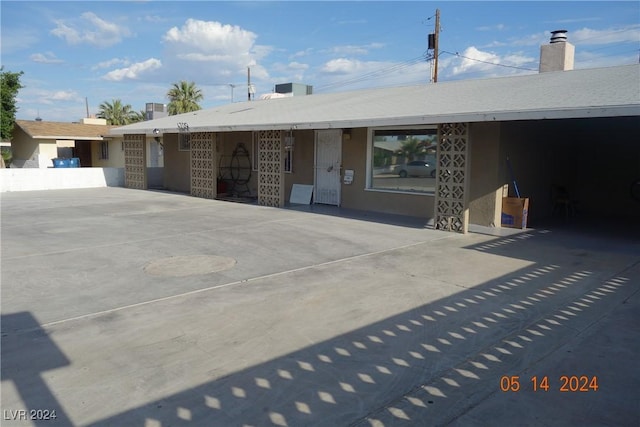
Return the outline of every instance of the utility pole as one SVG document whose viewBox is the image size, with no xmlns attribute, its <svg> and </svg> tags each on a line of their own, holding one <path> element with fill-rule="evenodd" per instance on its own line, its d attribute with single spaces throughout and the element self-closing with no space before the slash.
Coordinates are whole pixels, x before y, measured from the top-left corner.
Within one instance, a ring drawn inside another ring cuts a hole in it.
<svg viewBox="0 0 640 427">
<path fill-rule="evenodd" d="M 440 13 L 439 9 L 436 9 L 435 25 L 434 44 L 434 83 L 436 83 L 438 78 L 438 61 L 439 43 L 440 21 Z"/>
<path fill-rule="evenodd" d="M 251 86 L 250 71 L 250 67 L 247 67 L 247 85 L 248 97 L 248 101 L 251 101 Z"/>
</svg>

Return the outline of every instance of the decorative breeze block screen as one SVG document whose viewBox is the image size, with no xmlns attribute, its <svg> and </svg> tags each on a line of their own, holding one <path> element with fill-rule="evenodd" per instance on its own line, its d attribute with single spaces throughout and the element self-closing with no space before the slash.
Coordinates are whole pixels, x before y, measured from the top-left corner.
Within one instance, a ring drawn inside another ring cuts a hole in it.
<svg viewBox="0 0 640 427">
<path fill-rule="evenodd" d="M 123 140 L 125 155 L 125 165 L 124 169 L 125 175 L 125 188 L 147 189 L 146 149 L 146 138 L 144 134 L 125 134 Z"/>
<path fill-rule="evenodd" d="M 217 169 L 215 135 L 210 132 L 195 132 L 190 134 L 190 152 L 191 174 L 191 195 L 197 197 L 213 199 L 217 196 Z"/>
<path fill-rule="evenodd" d="M 259 205 L 276 207 L 280 207 L 284 206 L 284 180 L 282 162 L 282 140 L 281 131 L 270 130 L 272 131 L 260 131 L 258 134 L 258 201 Z"/>
<path fill-rule="evenodd" d="M 467 206 L 468 178 L 468 125 L 464 123 L 439 124 L 438 131 L 437 157 L 438 161 L 435 206 L 435 229 L 462 233 L 466 233 L 468 228 L 468 210 Z"/>
</svg>

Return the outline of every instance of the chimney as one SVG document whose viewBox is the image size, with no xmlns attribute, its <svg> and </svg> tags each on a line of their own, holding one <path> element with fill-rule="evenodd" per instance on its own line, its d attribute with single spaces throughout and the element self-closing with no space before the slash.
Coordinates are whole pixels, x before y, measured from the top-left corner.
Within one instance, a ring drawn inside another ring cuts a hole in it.
<svg viewBox="0 0 640 427">
<path fill-rule="evenodd" d="M 572 70 L 574 65 L 574 58 L 575 46 L 567 42 L 567 30 L 557 30 L 551 32 L 550 44 L 541 46 L 540 57 L 539 72 L 560 71 Z"/>
</svg>

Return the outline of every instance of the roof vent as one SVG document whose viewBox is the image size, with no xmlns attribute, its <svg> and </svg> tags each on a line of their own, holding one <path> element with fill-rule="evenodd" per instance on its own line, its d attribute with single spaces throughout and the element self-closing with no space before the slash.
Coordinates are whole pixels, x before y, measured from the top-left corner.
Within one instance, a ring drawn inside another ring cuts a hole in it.
<svg viewBox="0 0 640 427">
<path fill-rule="evenodd" d="M 550 43 L 552 44 L 556 43 L 567 42 L 567 37 L 566 33 L 569 32 L 566 30 L 556 30 L 551 32 L 551 36 Z"/>
</svg>

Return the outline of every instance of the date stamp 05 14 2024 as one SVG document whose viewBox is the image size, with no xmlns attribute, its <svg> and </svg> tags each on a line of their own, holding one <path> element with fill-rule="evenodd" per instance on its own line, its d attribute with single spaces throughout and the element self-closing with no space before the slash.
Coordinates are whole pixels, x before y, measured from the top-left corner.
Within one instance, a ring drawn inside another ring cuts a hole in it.
<svg viewBox="0 0 640 427">
<path fill-rule="evenodd" d="M 537 392 L 539 391 L 544 392 L 555 391 L 567 393 L 578 392 L 582 393 L 589 392 L 596 392 L 599 388 L 597 376 L 579 375 L 561 375 L 555 383 L 546 376 L 534 376 L 530 378 L 529 383 L 532 391 Z M 524 386 L 521 386 L 521 381 L 519 376 L 505 376 L 500 377 L 500 389 L 504 392 L 518 392 L 522 390 Z"/>
<path fill-rule="evenodd" d="M 17 410 L 3 410 L 3 420 L 10 421 L 30 421 L 55 420 L 57 417 L 55 409 L 51 410 L 45 409 L 34 409 L 30 410 L 24 409 L 19 409 Z"/>
</svg>

